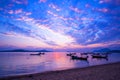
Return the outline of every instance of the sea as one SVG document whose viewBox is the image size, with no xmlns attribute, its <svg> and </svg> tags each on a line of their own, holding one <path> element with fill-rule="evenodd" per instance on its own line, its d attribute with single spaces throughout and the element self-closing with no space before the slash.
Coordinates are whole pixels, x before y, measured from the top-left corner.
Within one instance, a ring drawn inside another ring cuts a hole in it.
<svg viewBox="0 0 120 80">
<path fill-rule="evenodd" d="M 74 60 L 70 58 L 72 57 L 65 55 L 69 53 L 67 52 L 45 52 L 45 54 L 39 55 L 29 55 L 32 54 L 38 54 L 38 52 L 0 52 L 0 77 L 12 76 L 19 75 L 31 74 L 36 73 L 40 73 L 48 71 L 65 70 L 75 68 L 80 68 L 92 66 L 106 64 L 111 63 L 120 62 L 120 53 L 112 53 L 108 54 L 108 58 L 107 59 L 103 58 L 97 59 L 99 58 L 94 58 L 90 55 L 92 54 L 86 54 L 88 55 L 88 59 L 86 60 Z M 80 53 L 77 53 L 77 56 L 80 56 Z"/>
</svg>

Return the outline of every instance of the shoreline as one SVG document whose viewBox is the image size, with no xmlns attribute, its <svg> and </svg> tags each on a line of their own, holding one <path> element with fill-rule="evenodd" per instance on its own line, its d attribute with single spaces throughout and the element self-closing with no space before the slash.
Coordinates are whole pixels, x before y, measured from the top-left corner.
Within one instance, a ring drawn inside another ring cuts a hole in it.
<svg viewBox="0 0 120 80">
<path fill-rule="evenodd" d="M 120 79 L 120 62 L 115 62 L 117 63 L 112 63 L 99 65 L 91 66 L 80 68 L 74 68 L 65 70 L 49 71 L 38 73 L 29 74 L 21 75 L 9 76 L 5 77 L 1 77 L 0 80 L 116 80 Z"/>
</svg>

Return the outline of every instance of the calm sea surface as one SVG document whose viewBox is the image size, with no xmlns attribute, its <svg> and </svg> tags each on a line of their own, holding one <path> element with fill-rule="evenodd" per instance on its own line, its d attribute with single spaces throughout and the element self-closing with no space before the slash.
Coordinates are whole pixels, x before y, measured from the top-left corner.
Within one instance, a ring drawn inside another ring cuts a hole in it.
<svg viewBox="0 0 120 80">
<path fill-rule="evenodd" d="M 108 59 L 98 59 L 92 58 L 90 54 L 88 54 L 89 58 L 88 57 L 88 61 L 74 60 L 70 60 L 72 59 L 68 56 L 66 56 L 67 52 L 48 52 L 43 55 L 40 56 L 36 55 L 33 56 L 29 54 L 36 54 L 39 52 L 0 52 L 0 77 L 16 75 L 19 75 L 28 74 L 42 72 L 48 71 L 61 70 L 73 68 L 84 67 L 90 66 L 103 64 L 115 62 L 120 62 L 120 53 L 113 53 L 108 55 Z M 77 55 L 79 55 L 78 53 Z"/>
</svg>

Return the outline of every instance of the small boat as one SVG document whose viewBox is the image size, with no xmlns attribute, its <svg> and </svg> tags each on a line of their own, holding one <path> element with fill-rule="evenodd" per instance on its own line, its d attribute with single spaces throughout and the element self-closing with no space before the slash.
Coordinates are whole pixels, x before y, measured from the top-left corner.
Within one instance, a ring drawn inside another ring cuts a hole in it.
<svg viewBox="0 0 120 80">
<path fill-rule="evenodd" d="M 46 53 L 42 52 L 37 53 L 39 54 L 29 54 L 32 55 L 44 55 Z"/>
<path fill-rule="evenodd" d="M 73 54 L 66 54 L 67 56 L 71 56 Z"/>
<path fill-rule="evenodd" d="M 108 56 L 107 55 L 99 54 L 93 54 L 92 57 L 95 58 L 107 58 Z"/>
<path fill-rule="evenodd" d="M 70 53 L 65 55 L 70 56 L 77 54 L 75 53 Z"/>
<path fill-rule="evenodd" d="M 72 56 L 70 57 L 73 59 L 83 60 L 87 60 L 88 56 L 84 57 Z"/>
<path fill-rule="evenodd" d="M 43 52 L 39 52 L 39 54 L 44 54 L 42 55 L 46 54 Z"/>
<path fill-rule="evenodd" d="M 42 55 L 40 54 L 29 54 L 32 55 Z"/>
<path fill-rule="evenodd" d="M 68 56 L 72 56 L 72 53 L 68 53 L 70 54 L 65 54 Z"/>
</svg>

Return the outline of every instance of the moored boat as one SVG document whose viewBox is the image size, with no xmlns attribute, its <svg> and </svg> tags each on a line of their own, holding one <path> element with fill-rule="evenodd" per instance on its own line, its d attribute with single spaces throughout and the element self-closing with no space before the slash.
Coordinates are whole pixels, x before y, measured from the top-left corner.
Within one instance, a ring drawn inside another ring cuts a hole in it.
<svg viewBox="0 0 120 80">
<path fill-rule="evenodd" d="M 29 54 L 32 55 L 42 55 L 40 54 Z"/>
<path fill-rule="evenodd" d="M 76 53 L 68 53 L 70 54 L 65 54 L 68 56 L 76 55 Z"/>
<path fill-rule="evenodd" d="M 42 55 L 40 54 L 44 55 L 46 53 L 42 52 L 37 53 L 39 54 L 29 54 L 32 55 Z"/>
<path fill-rule="evenodd" d="M 95 58 L 107 58 L 108 56 L 107 55 L 99 54 L 93 54 L 92 57 Z"/>
<path fill-rule="evenodd" d="M 73 59 L 83 60 L 87 60 L 88 56 L 84 57 L 72 56 L 70 57 Z"/>
</svg>

